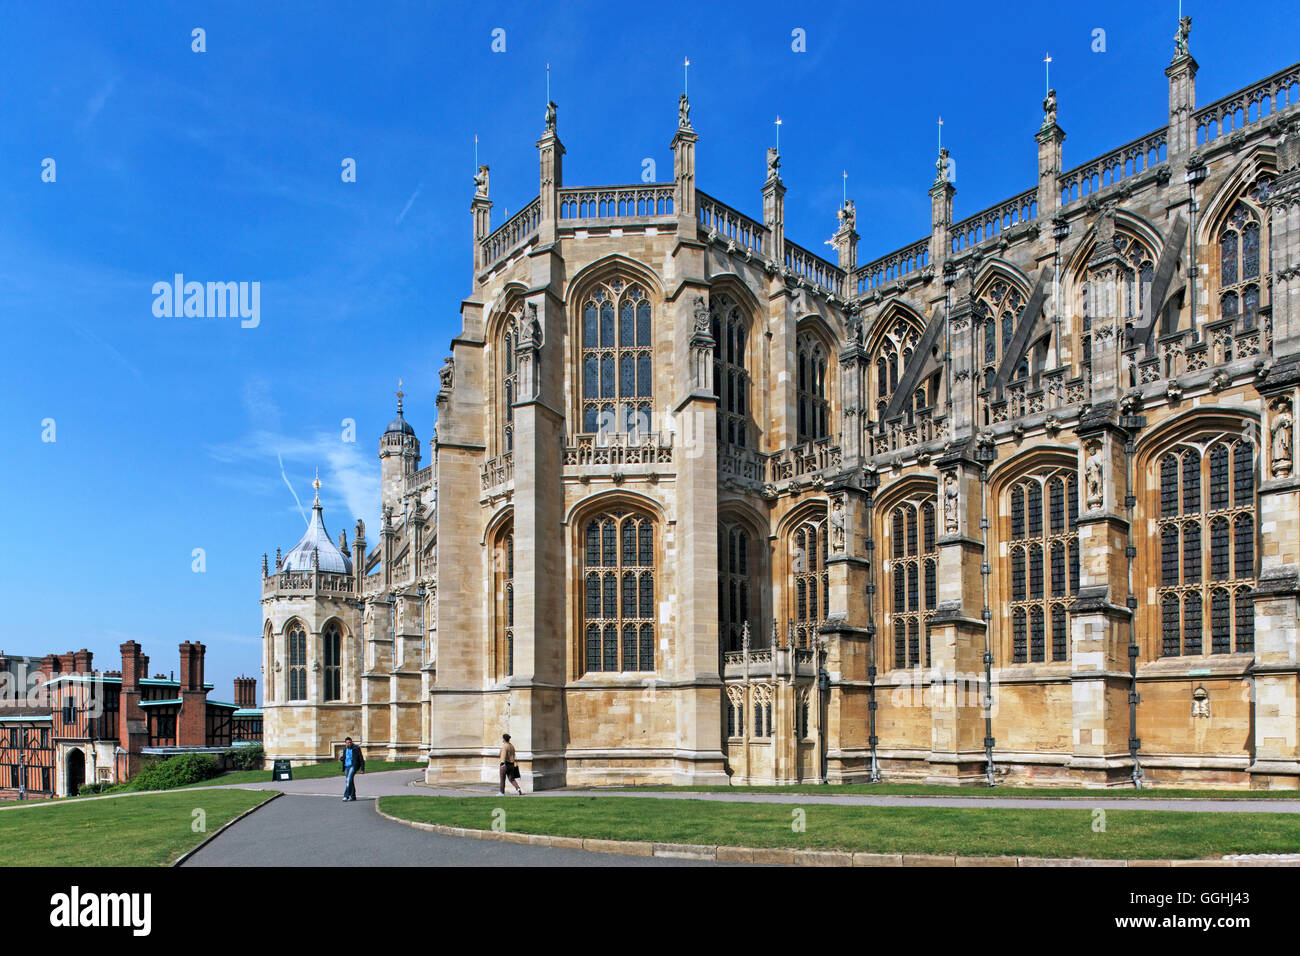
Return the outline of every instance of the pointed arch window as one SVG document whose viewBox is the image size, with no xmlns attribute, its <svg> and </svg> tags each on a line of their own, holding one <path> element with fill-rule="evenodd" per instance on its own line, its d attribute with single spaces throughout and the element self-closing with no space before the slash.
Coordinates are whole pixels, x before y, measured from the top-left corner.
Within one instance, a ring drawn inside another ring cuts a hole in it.
<svg viewBox="0 0 1300 956">
<path fill-rule="evenodd" d="M 744 623 L 750 623 L 751 642 L 755 642 L 762 637 L 759 629 L 757 596 L 754 590 L 752 536 L 745 527 L 733 522 L 723 521 L 719 527 L 719 621 L 725 650 L 741 650 Z"/>
<path fill-rule="evenodd" d="M 928 495 L 901 502 L 890 511 L 888 526 L 890 530 L 890 558 L 884 571 L 892 580 L 892 586 L 885 590 L 891 599 L 887 609 L 893 641 L 893 668 L 931 667 L 932 655 L 930 621 L 937 608 L 937 581 L 936 496 Z"/>
<path fill-rule="evenodd" d="M 816 640 L 819 627 L 826 620 L 829 601 L 829 578 L 826 566 L 829 550 L 827 522 L 824 513 L 799 524 L 790 535 L 790 584 L 789 634 L 791 642 L 798 647 L 811 647 Z"/>
<path fill-rule="evenodd" d="M 288 701 L 307 701 L 307 679 L 306 674 L 307 652 L 307 638 L 305 629 L 301 622 L 296 620 L 290 624 L 287 635 L 288 653 Z"/>
<path fill-rule="evenodd" d="M 329 622 L 324 630 L 322 638 L 324 665 L 324 700 L 329 702 L 342 700 L 342 631 L 338 622 Z"/>
<path fill-rule="evenodd" d="M 1079 589 L 1079 560 L 1077 526 L 1077 473 L 1071 468 L 1055 468 L 1026 477 L 1014 483 L 1006 493 L 1009 504 L 1008 534 L 1009 554 L 1005 567 L 1009 572 L 1009 595 L 1012 612 L 1012 663 L 1061 662 L 1069 657 L 1068 604 Z"/>
<path fill-rule="evenodd" d="M 907 317 L 898 314 L 883 320 L 884 330 L 872 352 L 875 380 L 875 393 L 880 402 L 877 408 L 877 421 L 882 418 L 889 399 L 897 389 L 900 381 L 916 349 L 923 329 Z M 924 384 L 913 396 L 908 410 L 912 412 L 926 406 L 927 398 Z"/>
<path fill-rule="evenodd" d="M 500 679 L 513 675 L 515 638 L 513 574 L 514 570 L 513 525 L 510 521 L 499 534 L 493 556 L 495 583 L 495 602 L 497 674 Z"/>
<path fill-rule="evenodd" d="M 500 334 L 500 348 L 501 356 L 500 373 L 501 387 L 499 398 L 498 420 L 501 424 L 500 439 L 502 453 L 513 452 L 514 429 L 513 406 L 518 397 L 518 348 L 522 314 L 519 310 L 507 317 Z"/>
<path fill-rule="evenodd" d="M 718 401 L 718 441 L 742 447 L 750 446 L 749 378 L 746 366 L 746 349 L 749 327 L 744 315 L 738 305 L 726 294 L 715 294 L 710 297 L 711 329 L 715 344 L 714 359 L 714 388 Z"/>
<path fill-rule="evenodd" d="M 822 439 L 829 435 L 829 406 L 827 398 L 827 381 L 828 358 L 826 349 L 819 338 L 809 333 L 804 333 L 797 338 L 796 353 L 797 419 L 797 439 L 800 444 Z"/>
<path fill-rule="evenodd" d="M 1184 444 L 1161 455 L 1152 467 L 1152 478 L 1158 482 L 1160 560 L 1157 591 L 1161 617 L 1161 656 L 1195 655 L 1253 651 L 1254 647 L 1253 592 L 1256 581 L 1256 555 L 1253 446 L 1232 435 L 1220 435 L 1203 442 Z"/>
<path fill-rule="evenodd" d="M 996 376 L 997 367 L 1010 349 L 1012 339 L 1026 304 L 1022 291 L 1001 278 L 993 278 L 977 297 L 973 309 L 973 320 L 975 327 L 983 329 L 983 366 L 981 370 L 987 389 Z"/>
<path fill-rule="evenodd" d="M 1119 234 L 1113 238 L 1114 249 L 1122 261 L 1118 268 L 1117 281 L 1121 316 L 1130 324 L 1141 319 L 1150 305 L 1151 286 L 1154 275 L 1154 253 L 1147 245 L 1131 235 Z"/>
<path fill-rule="evenodd" d="M 1218 275 L 1220 314 L 1222 318 L 1239 317 L 1243 330 L 1251 330 L 1257 327 L 1261 308 L 1271 302 L 1271 277 L 1269 273 L 1269 234 L 1264 203 L 1271 191 L 1271 182 L 1265 178 L 1255 185 L 1233 205 L 1218 232 Z"/>
<path fill-rule="evenodd" d="M 648 297 L 640 286 L 615 279 L 593 291 L 582 306 L 582 433 L 604 434 L 619 432 L 649 433 L 652 421 L 653 395 L 653 357 L 651 306 Z"/>
<path fill-rule="evenodd" d="M 655 671 L 655 527 L 650 517 L 616 509 L 589 519 L 583 533 L 584 642 L 587 672 L 613 671 L 636 672 Z"/>
</svg>

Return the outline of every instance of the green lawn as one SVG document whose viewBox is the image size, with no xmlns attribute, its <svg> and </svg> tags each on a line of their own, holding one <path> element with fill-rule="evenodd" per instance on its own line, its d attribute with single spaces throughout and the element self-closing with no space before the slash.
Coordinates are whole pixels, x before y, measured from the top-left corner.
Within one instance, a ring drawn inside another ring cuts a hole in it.
<svg viewBox="0 0 1300 956">
<path fill-rule="evenodd" d="M 974 856 L 1014 856 L 1120 858 L 1205 858 L 1227 854 L 1300 852 L 1300 819 L 1291 814 L 1252 813 L 1244 814 L 1159 811 L 1106 811 L 1104 832 L 1094 832 L 1094 815 L 1089 808 L 1039 810 L 845 806 L 743 803 L 622 797 L 454 798 L 388 795 L 378 800 L 381 811 L 409 820 L 480 829 L 491 828 L 493 809 L 504 807 L 509 831 L 597 839 L 896 853 L 923 853 Z M 796 808 L 806 812 L 806 832 L 793 831 Z"/>
<path fill-rule="evenodd" d="M 272 798 L 274 794 L 261 791 L 215 790 L 199 794 L 172 791 L 97 800 L 73 800 L 0 811 L 0 866 L 138 866 L 167 865 L 241 813 Z M 205 811 L 205 832 L 194 832 L 195 810 Z"/>
<path fill-rule="evenodd" d="M 1178 788 L 1145 788 L 1137 791 L 1131 787 L 1105 788 L 1018 786 L 1004 785 L 993 788 L 986 787 L 904 784 L 839 784 L 833 785 L 753 786 L 653 786 L 590 788 L 614 791 L 646 790 L 658 792 L 703 793 L 761 793 L 799 795 L 837 796 L 864 795 L 893 796 L 897 795 L 987 798 L 1006 798 L 1075 797 L 1083 799 L 1267 799 L 1300 800 L 1300 790 L 1202 790 Z"/>
<path fill-rule="evenodd" d="M 271 770 L 267 770 L 232 771 L 210 779 L 187 785 L 181 789 L 255 783 L 271 783 Z M 318 779 L 332 777 L 343 777 L 338 761 L 335 762 L 292 767 L 293 779 Z M 385 771 L 421 769 L 426 765 L 422 762 L 397 762 L 367 761 L 365 773 L 376 773 Z"/>
</svg>

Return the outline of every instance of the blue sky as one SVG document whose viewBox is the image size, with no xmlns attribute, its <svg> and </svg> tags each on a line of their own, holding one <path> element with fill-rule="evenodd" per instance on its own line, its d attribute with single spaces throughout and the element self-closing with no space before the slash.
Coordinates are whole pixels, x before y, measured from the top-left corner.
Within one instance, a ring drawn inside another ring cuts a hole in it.
<svg viewBox="0 0 1300 956">
<path fill-rule="evenodd" d="M 757 219 L 766 150 L 779 113 L 788 237 L 826 256 L 845 169 L 858 210 L 863 262 L 927 235 L 938 116 L 956 164 L 956 216 L 973 213 L 1033 185 L 1045 52 L 1051 52 L 1068 168 L 1164 124 L 1177 2 L 888 5 L 755 3 L 620 5 L 580 2 L 475 6 L 419 3 L 141 3 L 3 4 L 5 81 L 0 88 L 0 297 L 6 357 L 0 419 L 0 484 L 9 546 L 0 550 L 0 649 L 30 655 L 89 646 L 102 666 L 116 668 L 121 641 L 139 639 L 157 672 L 177 669 L 176 644 L 193 638 L 208 644 L 208 677 L 227 700 L 236 674 L 259 676 L 259 556 L 294 545 L 305 524 L 286 480 L 306 506 L 317 467 L 331 534 L 378 513 L 377 437 L 392 416 L 398 376 L 427 459 L 437 374 L 470 287 L 470 203 L 476 134 L 481 160 L 492 165 L 493 226 L 535 196 L 548 61 L 569 186 L 638 182 L 647 156 L 668 180 L 683 57 L 688 56 L 699 187 Z M 1293 30 L 1276 27 L 1277 4 L 1187 2 L 1203 104 L 1300 59 Z M 179 272 L 196 281 L 260 281 L 262 321 L 154 317 L 152 285 Z M 340 181 L 343 158 L 356 159 L 357 182 Z M 193 28 L 206 30 L 206 53 L 191 51 Z M 356 443 L 342 441 L 343 419 L 356 420 Z M 505 29 L 505 53 L 490 50 L 495 28 Z M 792 30 L 805 30 L 806 52 L 792 51 Z M 205 549 L 206 572 L 192 570 L 194 548 Z M 55 182 L 41 181 L 45 158 L 55 159 Z M 1105 52 L 1093 52 L 1095 29 L 1105 30 Z M 55 442 L 42 441 L 45 419 L 54 419 Z"/>
</svg>

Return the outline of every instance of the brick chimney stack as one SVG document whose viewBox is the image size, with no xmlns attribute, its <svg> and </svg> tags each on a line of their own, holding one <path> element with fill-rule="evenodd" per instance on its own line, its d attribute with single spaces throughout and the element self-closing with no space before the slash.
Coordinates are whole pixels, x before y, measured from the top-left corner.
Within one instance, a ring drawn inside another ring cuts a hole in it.
<svg viewBox="0 0 1300 956">
<path fill-rule="evenodd" d="M 73 669 L 75 673 L 82 674 L 87 674 L 91 672 L 93 655 L 88 649 L 84 648 L 73 653 Z"/>
<path fill-rule="evenodd" d="M 256 709 L 256 678 L 241 676 L 234 679 L 235 696 L 234 701 L 240 709 Z"/>
<path fill-rule="evenodd" d="M 204 681 L 204 647 L 200 642 L 187 642 L 180 643 L 180 677 L 181 691 L 201 691 Z"/>
<path fill-rule="evenodd" d="M 180 697 L 182 702 L 177 721 L 177 737 L 176 742 L 178 746 L 205 746 L 207 742 L 207 715 L 206 702 L 207 692 L 204 688 L 204 663 L 205 647 L 201 642 L 186 642 L 180 643 Z"/>
<path fill-rule="evenodd" d="M 145 714 L 139 705 L 141 693 L 140 680 L 147 675 L 148 658 L 142 654 L 140 645 L 134 641 L 128 641 L 119 646 L 122 660 L 119 723 L 119 746 L 127 751 L 125 774 L 129 779 L 140 767 L 140 749 L 148 744 L 148 728 Z"/>
</svg>

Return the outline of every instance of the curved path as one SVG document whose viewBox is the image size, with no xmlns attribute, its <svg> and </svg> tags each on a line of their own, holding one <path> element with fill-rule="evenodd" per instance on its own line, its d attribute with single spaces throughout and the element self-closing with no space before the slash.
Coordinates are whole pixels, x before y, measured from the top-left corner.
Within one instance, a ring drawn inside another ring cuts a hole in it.
<svg viewBox="0 0 1300 956">
<path fill-rule="evenodd" d="M 534 846 L 441 835 L 397 824 L 378 815 L 373 797 L 361 797 L 345 806 L 340 797 L 298 793 L 271 801 L 215 837 L 182 865 L 189 866 L 227 867 L 236 866 L 570 866 L 595 867 L 718 865 L 713 862 L 654 857 L 636 857 Z"/>
</svg>

